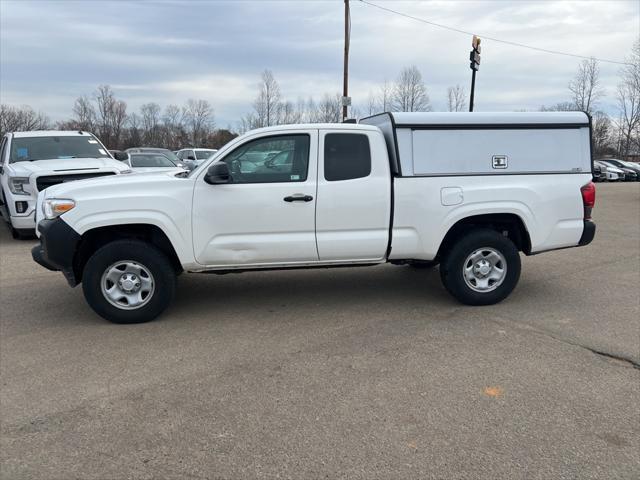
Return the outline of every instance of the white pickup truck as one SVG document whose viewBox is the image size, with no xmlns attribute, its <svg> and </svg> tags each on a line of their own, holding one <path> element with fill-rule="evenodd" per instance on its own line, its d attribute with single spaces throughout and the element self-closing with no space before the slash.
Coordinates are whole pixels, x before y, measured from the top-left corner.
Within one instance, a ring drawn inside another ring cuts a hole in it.
<svg viewBox="0 0 640 480">
<path fill-rule="evenodd" d="M 90 133 L 79 131 L 30 131 L 6 133 L 0 144 L 0 212 L 8 223 L 15 237 L 32 235 L 36 226 L 34 214 L 38 192 L 52 185 L 86 178 L 119 174 L 130 170 L 128 166 L 114 159 L 96 137 Z"/>
<path fill-rule="evenodd" d="M 243 270 L 375 265 L 387 262 L 420 266 L 439 264 L 444 287 L 461 302 L 473 305 L 495 304 L 509 295 L 520 277 L 520 251 L 527 255 L 590 243 L 596 231 L 590 217 L 596 196 L 591 173 L 590 118 L 583 113 L 387 113 L 364 119 L 360 123 L 289 125 L 254 130 L 234 140 L 189 174 L 148 174 L 86 180 L 50 187 L 38 196 L 38 233 L 42 242 L 31 251 L 35 261 L 52 270 L 61 270 L 72 287 L 81 282 L 86 300 L 97 313 L 115 323 L 132 323 L 152 320 L 167 308 L 173 298 L 178 274 L 184 271 L 224 273 Z"/>
</svg>

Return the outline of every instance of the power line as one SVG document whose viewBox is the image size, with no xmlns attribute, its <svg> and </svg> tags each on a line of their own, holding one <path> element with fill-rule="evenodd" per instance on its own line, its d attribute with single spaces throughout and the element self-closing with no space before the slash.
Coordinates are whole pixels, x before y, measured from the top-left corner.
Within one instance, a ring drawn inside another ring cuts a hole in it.
<svg viewBox="0 0 640 480">
<path fill-rule="evenodd" d="M 599 58 L 541 48 L 501 39 L 475 33 L 478 37 L 492 41 L 545 53 L 565 56 L 584 59 L 588 59 L 595 58 L 596 61 L 621 65 L 633 65 L 627 62 Z M 474 33 L 453 27 L 445 25 L 414 16 L 372 3 L 366 0 L 358 0 L 362 3 L 376 8 L 381 10 L 433 26 L 467 35 L 475 35 Z"/>
</svg>

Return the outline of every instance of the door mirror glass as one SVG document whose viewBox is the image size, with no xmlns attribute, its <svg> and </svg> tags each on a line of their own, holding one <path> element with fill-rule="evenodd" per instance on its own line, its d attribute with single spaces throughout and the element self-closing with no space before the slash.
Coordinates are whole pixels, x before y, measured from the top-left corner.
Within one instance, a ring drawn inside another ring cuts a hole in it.
<svg viewBox="0 0 640 480">
<path fill-rule="evenodd" d="M 123 161 L 123 162 L 128 160 L 128 154 L 125 152 L 119 151 L 117 151 L 113 153 L 114 159 L 121 161 Z"/>
<path fill-rule="evenodd" d="M 232 181 L 228 167 L 226 163 L 222 162 L 216 162 L 208 168 L 207 173 L 204 178 L 205 182 L 209 184 L 223 184 L 232 183 Z"/>
</svg>

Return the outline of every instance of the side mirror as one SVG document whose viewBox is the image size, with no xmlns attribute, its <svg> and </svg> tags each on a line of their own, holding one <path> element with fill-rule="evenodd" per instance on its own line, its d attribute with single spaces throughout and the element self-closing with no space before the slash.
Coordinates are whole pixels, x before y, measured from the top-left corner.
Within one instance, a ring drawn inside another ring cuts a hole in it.
<svg viewBox="0 0 640 480">
<path fill-rule="evenodd" d="M 194 161 L 196 160 L 195 156 L 191 155 L 188 155 L 187 159 L 190 160 L 194 160 Z"/>
<path fill-rule="evenodd" d="M 206 183 L 214 185 L 215 184 L 225 184 L 232 183 L 232 179 L 228 169 L 228 165 L 224 162 L 216 162 L 208 168 L 207 174 L 205 175 L 204 179 Z"/>
<path fill-rule="evenodd" d="M 114 153 L 114 157 L 116 160 L 123 161 L 127 161 L 128 159 L 128 154 L 125 152 L 116 152 Z"/>
</svg>

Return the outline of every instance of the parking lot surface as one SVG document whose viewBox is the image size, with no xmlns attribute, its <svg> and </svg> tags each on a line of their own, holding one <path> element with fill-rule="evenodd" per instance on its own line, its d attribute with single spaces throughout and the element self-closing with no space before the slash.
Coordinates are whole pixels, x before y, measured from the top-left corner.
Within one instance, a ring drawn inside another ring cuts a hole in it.
<svg viewBox="0 0 640 480">
<path fill-rule="evenodd" d="M 4 225 L 0 230 L 0 351 L 1 475 L 2 479 L 235 478 L 532 478 L 638 478 L 640 466 L 640 190 L 638 184 L 600 184 L 594 217 L 599 229 L 592 245 L 524 258 L 522 278 L 514 293 L 500 305 L 470 308 L 456 303 L 441 287 L 437 270 L 420 270 L 392 265 L 364 268 L 180 276 L 176 303 L 158 321 L 140 325 L 113 325 L 96 316 L 85 303 L 80 288 L 70 289 L 61 274 L 44 270 L 29 258 L 33 241 L 12 240 Z"/>
</svg>

